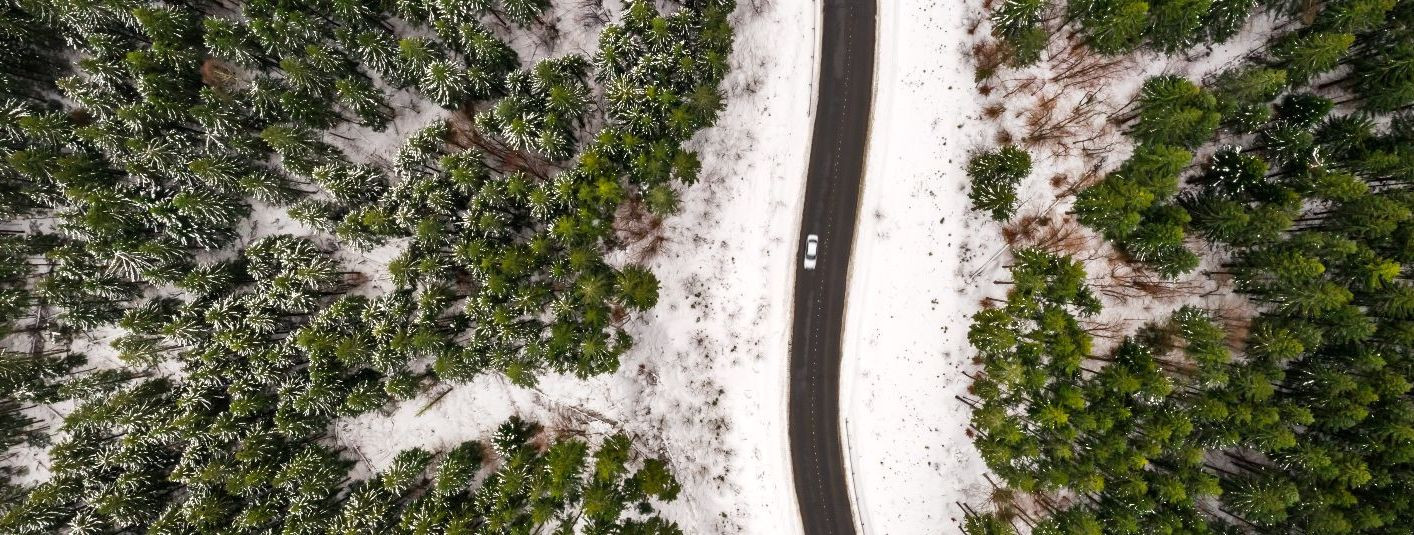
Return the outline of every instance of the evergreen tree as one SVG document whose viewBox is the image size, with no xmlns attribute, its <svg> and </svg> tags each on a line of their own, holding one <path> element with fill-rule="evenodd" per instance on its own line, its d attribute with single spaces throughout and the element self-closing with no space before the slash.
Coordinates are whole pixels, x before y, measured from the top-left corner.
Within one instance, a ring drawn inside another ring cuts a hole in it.
<svg viewBox="0 0 1414 535">
<path fill-rule="evenodd" d="M 1171 53 L 1185 49 L 1196 43 L 1201 39 L 1205 21 L 1213 7 L 1213 0 L 1160 0 L 1150 4 L 1148 26 L 1145 33 L 1150 45 L 1161 51 Z"/>
<path fill-rule="evenodd" d="M 992 34 L 1011 46 L 1011 63 L 1015 66 L 1031 65 L 1040 59 L 1040 53 L 1044 50 L 1049 37 L 1041 24 L 1041 16 L 1046 4 L 1038 0 L 1007 0 L 995 8 L 991 16 Z"/>
<path fill-rule="evenodd" d="M 1354 42 L 1354 35 L 1347 33 L 1295 33 L 1273 45 L 1272 54 L 1288 73 L 1288 82 L 1294 86 L 1303 85 L 1318 76 L 1334 68 Z"/>
<path fill-rule="evenodd" d="M 1140 45 L 1149 23 L 1150 4 L 1144 1 L 1110 0 L 1081 1 L 1068 3 L 1073 17 L 1078 18 L 1085 32 L 1088 44 L 1102 54 L 1116 54 L 1132 51 Z"/>
<path fill-rule="evenodd" d="M 1014 214 L 1016 206 L 1016 186 L 1031 172 L 1031 158 L 1027 152 L 1014 146 L 1005 146 L 996 150 L 979 153 L 973 156 L 969 162 L 967 172 L 972 185 L 969 195 L 973 209 L 988 211 L 993 219 L 1000 221 L 1008 219 Z"/>
</svg>

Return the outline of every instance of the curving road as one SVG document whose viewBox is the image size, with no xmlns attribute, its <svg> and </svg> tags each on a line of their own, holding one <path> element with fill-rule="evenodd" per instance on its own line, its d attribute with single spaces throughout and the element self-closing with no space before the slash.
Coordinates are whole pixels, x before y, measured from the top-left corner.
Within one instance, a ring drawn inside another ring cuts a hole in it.
<svg viewBox="0 0 1414 535">
<path fill-rule="evenodd" d="M 873 0 L 824 0 L 823 26 L 816 111 L 799 244 L 791 349 L 789 407 L 789 436 L 795 487 L 805 534 L 853 535 L 855 530 L 841 447 L 839 403 L 840 346 L 850 254 L 858 207 L 860 186 L 868 136 L 873 85 L 876 5 Z M 804 271 L 799 255 L 803 255 L 805 238 L 812 233 L 820 238 L 817 269 Z"/>
</svg>

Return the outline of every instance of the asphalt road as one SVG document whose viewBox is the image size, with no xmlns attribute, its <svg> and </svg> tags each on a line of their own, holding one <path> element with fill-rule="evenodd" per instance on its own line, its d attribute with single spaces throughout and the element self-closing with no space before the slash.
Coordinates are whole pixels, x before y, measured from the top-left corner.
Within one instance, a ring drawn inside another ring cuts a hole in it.
<svg viewBox="0 0 1414 535">
<path fill-rule="evenodd" d="M 873 86 L 876 6 L 874 1 L 824 0 L 823 27 L 815 119 L 796 267 L 797 271 L 791 351 L 789 406 L 789 436 L 795 487 L 805 534 L 854 535 L 855 531 L 841 447 L 839 403 L 840 347 L 848 270 L 868 134 Z M 819 235 L 818 263 L 815 270 L 803 270 L 804 241 L 809 234 Z"/>
</svg>

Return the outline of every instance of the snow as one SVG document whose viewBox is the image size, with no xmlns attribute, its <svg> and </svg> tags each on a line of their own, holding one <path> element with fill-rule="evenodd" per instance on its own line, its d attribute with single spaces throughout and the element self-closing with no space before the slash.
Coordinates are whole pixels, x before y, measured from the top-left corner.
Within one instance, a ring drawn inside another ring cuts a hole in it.
<svg viewBox="0 0 1414 535">
<path fill-rule="evenodd" d="M 964 393 L 972 369 L 966 337 L 968 325 L 995 274 L 968 275 L 1002 247 L 996 228 L 968 210 L 963 170 L 969 151 L 985 144 L 978 99 L 966 53 L 971 41 L 956 6 L 880 2 L 875 97 L 869 150 L 852 261 L 844 331 L 841 406 L 851 484 L 862 534 L 955 533 L 962 516 L 955 502 L 978 502 L 988 488 L 982 477 L 986 469 L 965 433 L 970 411 L 952 396 Z"/>
<path fill-rule="evenodd" d="M 989 32 L 981 2 L 968 0 L 965 4 L 880 2 L 875 103 L 847 302 L 841 399 L 850 485 L 862 534 L 960 533 L 963 502 L 985 511 L 993 486 L 967 432 L 971 409 L 955 398 L 966 394 L 970 374 L 978 370 L 966 337 L 971 318 L 986 297 L 1003 297 L 1009 243 L 1022 246 L 1060 235 L 1059 248 L 1084 260 L 1107 310 L 1092 322 L 1100 352 L 1144 321 L 1160 319 L 1186 303 L 1221 309 L 1226 320 L 1239 322 L 1248 307 L 1229 293 L 1212 296 L 1203 292 L 1219 284 L 1199 270 L 1152 293 L 1134 288 L 1130 269 L 1115 262 L 1112 248 L 1064 214 L 1074 200 L 1067 187 L 1119 165 L 1133 146 L 1110 118 L 1122 110 L 1148 76 L 1175 72 L 1197 82 L 1236 63 L 1271 33 L 1273 18 L 1258 15 L 1230 43 L 1193 49 L 1187 56 L 1167 57 L 1145 51 L 1121 58 L 1083 57 L 1104 74 L 1081 84 L 1059 83 L 1069 44 L 1056 37 L 1044 62 L 1023 70 L 1004 69 L 982 84 L 974 82 L 973 46 Z M 1018 189 L 1020 206 L 1005 239 L 1002 226 L 968 210 L 966 164 L 971 152 L 1015 142 L 1032 152 L 1034 172 Z M 1075 117 L 1075 124 L 1054 136 L 1028 143 L 1028 136 L 1048 124 L 1063 123 Z M 1096 99 L 1088 108 L 1080 103 L 1092 91 Z M 1050 219 L 1050 227 L 1035 225 L 1038 218 Z M 1029 227 L 1016 222 L 1032 217 Z"/>
<path fill-rule="evenodd" d="M 811 121 L 818 9 L 808 2 L 772 3 L 742 0 L 732 21 L 737 34 L 730 73 L 723 84 L 727 106 L 716 126 L 701 133 L 691 142 L 703 161 L 702 181 L 683 190 L 683 213 L 664 220 L 658 231 L 610 260 L 616 263 L 642 260 L 661 280 L 660 300 L 654 308 L 629 320 L 626 327 L 636 340 L 617 373 L 587 380 L 546 375 L 535 388 L 521 388 L 496 375 L 486 375 L 467 384 L 439 385 L 385 413 L 371 413 L 336 424 L 336 437 L 361 459 L 363 473 L 387 467 L 397 451 L 408 448 L 447 449 L 464 440 L 481 439 L 512 413 L 541 422 L 554 433 L 581 434 L 592 441 L 619 431 L 630 434 L 642 454 L 666 456 L 684 489 L 679 499 L 664 509 L 687 533 L 800 533 L 786 439 L 786 396 L 792 276 Z"/>
</svg>

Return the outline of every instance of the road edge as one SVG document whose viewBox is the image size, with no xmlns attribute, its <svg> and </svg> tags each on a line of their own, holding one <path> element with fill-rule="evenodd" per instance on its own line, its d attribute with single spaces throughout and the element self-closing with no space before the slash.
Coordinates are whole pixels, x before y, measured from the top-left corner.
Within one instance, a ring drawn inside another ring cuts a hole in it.
<svg viewBox="0 0 1414 535">
<path fill-rule="evenodd" d="M 860 221 L 864 218 L 863 205 L 871 168 L 870 164 L 873 154 L 873 129 L 879 109 L 879 76 L 881 68 L 883 25 L 883 17 L 880 12 L 881 8 L 892 9 L 886 2 L 875 0 L 875 40 L 869 115 L 867 123 L 862 166 L 858 186 L 860 190 L 855 209 L 856 219 L 854 223 L 856 228 L 850 244 L 850 259 L 845 277 L 844 304 L 841 318 L 841 355 L 840 390 L 838 394 L 841 409 L 838 414 L 842 435 L 840 439 L 844 447 L 843 463 L 846 474 L 847 490 L 855 509 L 853 517 L 861 535 L 871 534 L 868 512 L 854 476 L 853 441 L 849 426 L 849 418 L 855 394 L 854 381 L 858 352 L 850 351 L 845 342 L 850 332 L 850 302 L 856 265 L 855 260 L 860 251 L 861 229 Z M 889 41 L 894 41 L 891 35 Z"/>
<path fill-rule="evenodd" d="M 790 406 L 792 346 L 794 342 L 790 326 L 794 324 L 795 312 L 794 292 L 797 279 L 796 261 L 799 257 L 801 244 L 797 239 L 787 260 L 786 280 L 780 291 L 782 303 L 786 303 L 787 312 L 784 325 L 788 326 L 780 335 L 785 339 L 783 358 L 780 365 L 784 372 L 779 387 L 781 394 L 778 410 L 783 423 L 779 432 L 782 442 L 781 459 L 789 480 L 786 486 L 790 489 L 789 510 L 792 525 L 796 526 L 796 532 L 804 533 L 804 521 L 800 507 L 798 490 L 794 481 L 794 468 L 790 436 Z M 798 238 L 803 227 L 804 202 L 809 180 L 811 150 L 814 142 L 814 120 L 817 114 L 820 91 L 821 54 L 823 43 L 824 2 L 820 2 L 815 11 L 813 34 L 814 40 L 812 59 L 813 70 L 809 79 L 810 104 L 805 111 L 807 128 L 805 148 L 801 156 L 802 165 L 799 178 L 801 186 L 790 236 Z"/>
</svg>

